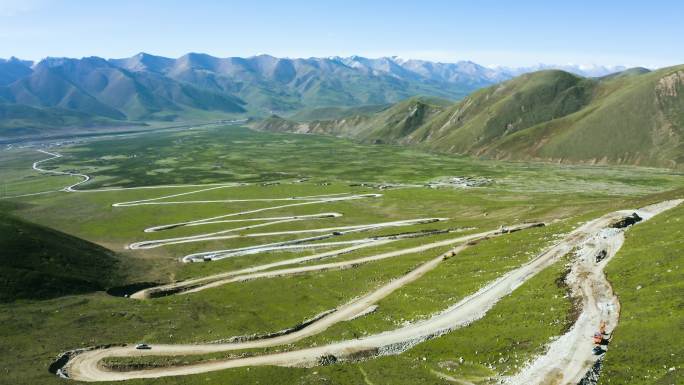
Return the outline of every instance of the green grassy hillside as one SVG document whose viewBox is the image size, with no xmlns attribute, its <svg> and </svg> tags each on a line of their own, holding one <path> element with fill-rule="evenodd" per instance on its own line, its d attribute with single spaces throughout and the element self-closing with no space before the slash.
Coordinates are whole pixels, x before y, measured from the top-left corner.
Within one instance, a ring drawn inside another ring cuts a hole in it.
<svg viewBox="0 0 684 385">
<path fill-rule="evenodd" d="M 620 299 L 621 305 L 620 323 L 614 334 L 614 338 L 601 375 L 601 384 L 675 384 L 683 382 L 682 359 L 684 355 L 684 346 L 677 342 L 684 340 L 684 329 L 682 325 L 684 318 L 684 271 L 682 267 L 682 254 L 684 250 L 684 207 L 679 207 L 629 231 L 623 248 L 607 268 L 607 275 Z"/>
<path fill-rule="evenodd" d="M 598 82 L 590 104 L 576 113 L 538 124 L 526 131 L 517 133 L 492 144 L 487 151 L 490 155 L 507 158 L 541 158 L 575 162 L 579 161 L 680 167 L 684 161 L 684 145 L 681 138 L 684 133 L 684 66 L 678 66 L 640 75 L 614 78 Z"/>
<path fill-rule="evenodd" d="M 43 299 L 102 290 L 120 281 L 119 263 L 115 255 L 106 249 L 91 243 L 39 225 L 30 223 L 0 211 L 0 263 L 3 267 L 0 271 L 0 303 L 20 299 Z"/>
<path fill-rule="evenodd" d="M 403 138 L 411 135 L 416 130 L 430 121 L 436 116 L 446 109 L 446 105 L 443 99 L 416 97 L 407 100 L 397 104 L 391 108 L 376 116 L 369 122 L 370 129 L 364 131 L 359 136 L 364 142 L 375 143 L 394 142 L 387 138 Z"/>
<path fill-rule="evenodd" d="M 447 110 L 438 117 L 424 126 L 408 139 L 411 143 L 428 142 L 431 148 L 453 152 L 477 152 L 491 143 L 516 132 L 525 130 L 537 124 L 570 114 L 579 110 L 588 103 L 595 85 L 593 81 L 561 71 L 552 70 L 523 75 L 511 81 L 475 93 L 469 98 Z"/>
<path fill-rule="evenodd" d="M 522 160 L 550 160 L 559 162 L 629 164 L 679 168 L 684 162 L 684 65 L 651 72 L 638 68 L 602 78 L 585 78 L 558 70 L 543 71 L 522 75 L 509 81 L 476 92 L 459 102 L 446 107 L 440 103 L 413 98 L 371 115 L 356 115 L 341 119 L 309 122 L 305 125 L 283 122 L 270 124 L 258 128 L 329 134 L 354 138 L 361 141 L 419 145 L 424 148 L 448 153 L 471 154 L 490 158 Z"/>
<path fill-rule="evenodd" d="M 370 115 L 384 110 L 392 106 L 391 104 L 381 104 L 377 105 L 367 105 L 356 107 L 331 107 L 309 108 L 303 109 L 287 117 L 288 119 L 296 121 L 305 122 L 319 120 L 332 120 L 339 119 L 356 115 Z"/>
<path fill-rule="evenodd" d="M 330 120 L 315 120 L 304 122 L 297 122 L 277 116 L 272 116 L 256 123 L 252 126 L 261 131 L 312 133 L 354 138 L 366 143 L 391 143 L 399 141 L 430 121 L 445 109 L 450 103 L 445 99 L 425 97 L 413 97 L 398 103 L 373 114 L 365 113 L 357 113 Z"/>
<path fill-rule="evenodd" d="M 276 217 L 339 211 L 343 217 L 279 224 L 244 231 L 244 235 L 265 231 L 300 230 L 434 216 L 452 218 L 447 222 L 349 234 L 338 238 L 339 242 L 398 232 L 450 228 L 478 232 L 513 223 L 544 221 L 551 225 L 490 239 L 477 245 L 381 301 L 375 312 L 341 323 L 295 345 L 271 349 L 291 349 L 393 329 L 435 314 L 481 288 L 486 283 L 525 262 L 580 223 L 609 211 L 681 196 L 681 192 L 651 195 L 682 186 L 682 176 L 669 170 L 498 162 L 423 152 L 398 146 L 360 144 L 329 136 L 258 132 L 235 126 L 208 126 L 179 131 L 167 131 L 93 139 L 54 149 L 64 157 L 41 164 L 48 169 L 83 171 L 94 178 L 81 188 L 208 183 L 249 182 L 253 184 L 172 197 L 178 201 L 252 198 L 287 198 L 350 192 L 379 192 L 382 197 L 276 209 L 267 214 Z M 111 276 L 125 275 L 126 283 L 169 282 L 309 255 L 305 250 L 256 254 L 207 263 L 182 264 L 177 259 L 191 252 L 222 249 L 285 240 L 285 236 L 244 237 L 174 245 L 144 250 L 124 249 L 130 242 L 203 233 L 198 227 L 177 228 L 158 234 L 142 232 L 148 226 L 198 219 L 281 204 L 272 202 L 234 202 L 126 207 L 112 207 L 113 203 L 191 192 L 204 187 L 190 186 L 77 193 L 59 192 L 16 198 L 13 214 L 24 220 L 11 219 L 0 230 L 0 255 L 11 280 L 33 270 L 41 279 L 23 282 L 28 291 L 53 278 L 62 287 L 77 286 L 66 279 L 81 277 L 98 288 L 85 287 L 84 293 L 45 300 L 0 303 L 0 369 L 6 384 L 65 384 L 47 370 L 58 354 L 74 348 L 116 343 L 198 343 L 244 335 L 269 333 L 284 329 L 365 294 L 443 252 L 437 249 L 340 270 L 241 282 L 186 295 L 139 301 L 89 291 L 119 283 L 106 281 Z M 485 317 L 469 326 L 417 346 L 401 355 L 309 368 L 250 367 L 161 379 L 133 380 L 125 384 L 364 384 L 444 384 L 436 372 L 482 385 L 498 381 L 498 376 L 515 372 L 569 325 L 572 316 L 566 288 L 558 282 L 566 270 L 564 261 L 544 271 L 497 304 Z M 63 177 L 32 176 L 31 164 L 47 156 L 26 147 L 0 151 L 0 180 L 8 184 L 5 195 L 53 190 L 74 182 Z M 414 238 L 347 253 L 329 261 L 344 261 L 410 247 L 453 236 L 444 234 L 428 238 Z M 460 175 L 493 178 L 492 184 L 466 189 L 421 187 L 429 180 Z M 100 244 L 120 254 L 121 262 L 113 266 L 98 248 L 62 233 Z M 415 187 L 382 189 L 359 186 L 359 182 L 419 184 Z M 209 358 L 204 355 L 167 358 L 135 358 L 136 362 L 155 359 L 161 364 Z M 230 223 L 213 223 L 205 231 L 219 231 L 236 226 Z M 653 246 L 656 229 L 665 231 L 661 220 L 648 239 Z M 23 220 L 64 232 L 60 233 L 30 224 Z M 36 235 L 42 243 L 28 243 Z M 132 269 L 144 262 L 149 268 Z"/>
</svg>

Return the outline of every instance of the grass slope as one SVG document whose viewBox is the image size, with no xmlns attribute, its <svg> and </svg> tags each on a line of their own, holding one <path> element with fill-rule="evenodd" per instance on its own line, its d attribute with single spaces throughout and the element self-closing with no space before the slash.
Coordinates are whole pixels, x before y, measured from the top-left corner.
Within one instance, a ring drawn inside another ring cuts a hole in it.
<svg viewBox="0 0 684 385">
<path fill-rule="evenodd" d="M 196 129 L 176 132 L 160 132 L 136 135 L 134 141 L 127 137 L 99 140 L 59 150 L 66 156 L 57 161 L 45 163 L 44 166 L 55 166 L 62 170 L 80 170 L 94 178 L 84 188 L 192 183 L 240 182 L 261 182 L 306 177 L 330 180 L 361 182 L 402 182 L 423 183 L 435 178 L 450 176 L 481 176 L 495 179 L 497 188 L 524 191 L 547 191 L 600 192 L 604 194 L 634 194 L 661 190 L 680 183 L 679 174 L 667 170 L 581 166 L 557 166 L 541 164 L 483 161 L 462 157 L 428 153 L 409 148 L 385 145 L 370 145 L 360 144 L 344 139 L 315 135 L 293 135 L 285 133 L 256 132 L 242 127 L 228 126 Z M 26 169 L 30 168 L 30 162 L 26 160 Z"/>
<path fill-rule="evenodd" d="M 119 262 L 113 253 L 99 246 L 48 228 L 30 223 L 0 211 L 0 265 L 0 301 L 4 302 L 20 299 L 44 299 L 58 297 L 63 295 L 85 293 L 104 289 L 119 279 Z"/>
<path fill-rule="evenodd" d="M 300 121 L 331 120 L 340 119 L 351 116 L 358 115 L 369 115 L 383 110 L 392 106 L 389 104 L 381 104 L 379 105 L 367 105 L 356 107 L 329 107 L 311 108 L 303 109 L 287 117 L 289 120 Z"/>
<path fill-rule="evenodd" d="M 558 70 L 548 70 L 522 75 L 512 80 L 477 91 L 456 104 L 446 106 L 419 99 L 410 99 L 373 115 L 359 115 L 341 119 L 296 124 L 284 121 L 267 123 L 256 127 L 267 130 L 318 133 L 349 137 L 368 142 L 411 144 L 446 153 L 470 154 L 497 159 L 531 159 L 578 163 L 631 164 L 679 168 L 684 162 L 684 65 L 651 72 L 635 69 L 603 78 L 585 78 Z"/>
<path fill-rule="evenodd" d="M 282 181 L 273 185 L 253 184 L 170 198 L 176 200 L 202 200 L 304 196 L 350 192 L 381 192 L 381 198 L 286 208 L 269 212 L 276 217 L 340 211 L 343 217 L 268 226 L 268 230 L 303 229 L 432 216 L 453 218 L 447 222 L 341 236 L 340 240 L 430 228 L 467 228 L 474 232 L 516 222 L 567 219 L 547 227 L 500 237 L 481 243 L 383 301 L 376 313 L 343 324 L 302 344 L 394 328 L 404 320 L 424 318 L 479 288 L 484 282 L 526 261 L 558 234 L 604 212 L 634 206 L 634 198 L 648 196 L 640 204 L 682 195 L 680 190 L 669 195 L 646 196 L 682 185 L 682 176 L 670 170 L 496 162 L 426 153 L 396 146 L 360 144 L 334 137 L 257 132 L 238 127 L 216 127 L 95 139 L 58 148 L 65 157 L 41 164 L 44 168 L 79 171 L 96 177 L 83 188 L 183 183 Z M 4 382 L 15 384 L 59 384 L 64 381 L 46 370 L 57 354 L 69 349 L 111 343 L 193 343 L 284 329 L 378 287 L 441 251 L 433 250 L 337 271 L 230 284 L 193 294 L 140 301 L 93 292 L 42 300 L 0 304 L 0 369 Z M 493 383 L 495 374 L 513 372 L 569 323 L 567 291 L 555 283 L 565 268 L 559 263 L 521 286 L 515 293 L 499 302 L 486 317 L 466 328 L 422 344 L 401 355 L 353 363 L 311 368 L 251 367 L 183 377 L 133 381 L 129 384 L 177 384 L 222 383 L 317 384 L 322 383 L 427 384 L 442 383 L 435 371 L 480 384 Z M 146 250 L 124 250 L 129 242 L 225 229 L 233 225 L 219 223 L 198 228 L 177 228 L 164 233 L 142 233 L 143 228 L 267 206 L 267 202 L 249 202 L 129 207 L 112 207 L 112 203 L 192 191 L 193 187 L 78 193 L 57 192 L 17 199 L 16 216 L 104 246 L 120 254 L 127 282 L 163 282 L 199 276 L 303 255 L 307 252 L 267 253 L 201 264 L 180 264 L 177 258 L 188 253 L 283 240 L 277 236 L 198 242 Z M 30 164 L 44 155 L 31 150 L 14 148 L 0 152 L 0 162 L 11 167 L 0 169 L 0 177 L 9 193 L 38 191 L 55 188 L 62 177 L 31 177 Z M 349 185 L 359 181 L 420 182 L 451 175 L 493 177 L 493 184 L 467 189 L 417 187 L 385 190 Z M 402 241 L 341 256 L 336 260 L 344 260 L 448 237 L 443 235 Z M 304 175 L 313 178 L 303 183 L 289 183 Z M 11 257 L 21 259 L 23 250 L 16 250 Z M 130 268 L 146 262 L 147 268 Z"/>
<path fill-rule="evenodd" d="M 311 133 L 331 135 L 352 138 L 368 143 L 392 143 L 401 142 L 401 138 L 405 138 L 417 129 L 428 122 L 438 114 L 445 110 L 449 102 L 444 99 L 418 96 L 407 99 L 373 114 L 362 112 L 355 113 L 331 120 L 315 120 L 304 122 L 299 122 L 274 115 L 255 123 L 251 126 L 260 131 Z"/>
<path fill-rule="evenodd" d="M 512 158 L 536 157 L 556 160 L 655 165 L 680 168 L 684 160 L 684 143 L 682 139 L 684 132 L 684 66 L 678 66 L 640 75 L 615 78 L 597 83 L 591 103 L 575 113 L 537 125 L 524 132 L 520 132 L 503 139 L 491 147 L 489 154 L 499 157 Z"/>
<path fill-rule="evenodd" d="M 652 165 L 671 167 L 681 166 L 683 159 L 682 136 L 684 132 L 684 67 L 680 66 L 647 73 L 633 73 L 601 80 L 579 78 L 569 82 L 570 75 L 556 71 L 530 74 L 522 85 L 517 85 L 519 78 L 494 88 L 489 88 L 458 105 L 467 111 L 467 103 L 485 103 L 484 109 L 473 118 L 457 116 L 469 122 L 461 128 L 454 124 L 442 126 L 448 133 L 427 144 L 430 148 L 460 152 L 464 151 L 492 157 L 510 159 L 548 159 L 569 162 L 580 162 Z M 512 86 L 514 90 L 505 101 L 485 102 L 493 99 L 493 94 Z M 541 86 L 529 87 L 541 81 Z"/>
<path fill-rule="evenodd" d="M 408 141 L 415 143 L 427 142 L 428 147 L 440 150 L 454 152 L 480 152 L 483 147 L 496 140 L 511 133 L 526 129 L 536 124 L 575 112 L 587 104 L 593 85 L 591 81 L 565 72 L 552 70 L 523 75 L 503 84 L 485 89 L 475 93 L 462 102 L 454 106 L 415 133 Z"/>
<path fill-rule="evenodd" d="M 679 207 L 629 231 L 623 248 L 607 268 L 607 275 L 621 301 L 621 316 L 601 376 L 600 384 L 629 384 L 633 385 L 650 384 L 675 384 L 684 382 L 684 347 L 681 343 L 684 339 L 684 257 L 684 207 Z"/>
</svg>

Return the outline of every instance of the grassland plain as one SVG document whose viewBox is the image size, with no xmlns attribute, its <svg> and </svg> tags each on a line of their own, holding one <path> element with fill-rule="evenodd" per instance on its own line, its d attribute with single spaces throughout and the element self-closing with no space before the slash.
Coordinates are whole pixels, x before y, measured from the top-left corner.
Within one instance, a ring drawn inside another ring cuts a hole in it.
<svg viewBox="0 0 684 385">
<path fill-rule="evenodd" d="M 51 191 L 59 189 L 73 182 L 74 178 L 67 176 L 60 176 L 41 174 L 34 171 L 31 167 L 32 163 L 46 158 L 45 155 L 32 149 L 16 149 L 9 151 L 0 151 L 0 198 L 19 195 Z"/>
<path fill-rule="evenodd" d="M 347 192 L 380 192 L 383 197 L 272 210 L 269 215 L 277 216 L 340 212 L 342 217 L 269 226 L 269 231 L 351 225 L 423 217 L 449 217 L 450 221 L 342 235 L 339 240 L 426 229 L 459 228 L 465 233 L 487 230 L 518 222 L 563 220 L 543 229 L 531 230 L 484 242 L 382 301 L 376 313 L 337 326 L 300 344 L 307 345 L 392 328 L 403 322 L 428 316 L 481 287 L 484 283 L 524 262 L 560 233 L 605 212 L 682 195 L 682 190 L 665 193 L 682 185 L 681 175 L 666 170 L 561 166 L 537 164 L 485 162 L 418 152 L 395 147 L 358 145 L 341 139 L 299 135 L 257 133 L 239 128 L 216 128 L 84 142 L 55 150 L 66 156 L 46 165 L 62 170 L 76 170 L 96 177 L 82 188 L 194 183 L 283 181 L 277 185 L 246 185 L 204 192 L 171 199 L 175 201 L 286 197 Z M 210 341 L 241 335 L 281 330 L 374 289 L 445 250 L 437 249 L 347 269 L 231 284 L 193 294 L 138 302 L 97 292 L 40 301 L 21 300 L 0 306 L 0 343 L 1 381 L 14 384 L 61 383 L 45 369 L 59 352 L 75 348 L 110 343 L 181 343 Z M 138 381 L 130 383 L 175 384 L 212 383 L 373 383 L 380 384 L 445 382 L 435 372 L 486 384 L 497 374 L 514 372 L 528 356 L 542 351 L 544 343 L 568 326 L 570 304 L 557 280 L 564 272 L 563 264 L 556 264 L 501 301 L 486 317 L 470 326 L 421 345 L 399 356 L 309 369 L 275 368 L 246 368 L 179 378 Z M 14 215 L 110 248 L 121 256 L 124 283 L 185 279 L 303 255 L 308 252 L 267 253 L 201 264 L 179 264 L 177 258 L 192 252 L 281 240 L 286 237 L 243 238 L 178 245 L 148 250 L 126 250 L 125 245 L 137 241 L 195 234 L 199 229 L 179 228 L 160 233 L 142 233 L 143 228 L 273 205 L 267 202 L 189 204 L 157 206 L 113 207 L 111 203 L 151 198 L 198 189 L 197 187 L 45 194 L 11 200 Z M 492 185 L 469 189 L 433 189 L 418 187 L 385 190 L 351 185 L 360 182 L 420 183 L 449 175 L 493 177 Z M 335 259 L 344 260 L 443 239 L 444 234 L 365 249 Z M 36 155 L 24 150 L 16 150 L 12 171 L 19 174 L 21 161 L 28 170 Z M 212 224 L 200 231 L 221 230 L 234 225 Z M 23 184 L 30 171 L 10 180 L 10 184 Z M 147 173 L 158 166 L 170 169 L 166 172 Z M 290 183 L 303 176 L 313 178 L 303 183 Z M 22 191 L 36 192 L 29 182 Z M 182 356 L 180 362 L 196 359 Z"/>
<path fill-rule="evenodd" d="M 312 135 L 297 135 L 273 133 L 258 133 L 242 127 L 228 126 L 187 130 L 179 132 L 159 132 L 154 134 L 94 141 L 62 149 L 54 149 L 69 156 L 54 164 L 61 169 L 76 168 L 94 178 L 88 187 L 157 185 L 165 184 L 228 182 L 264 182 L 312 176 L 316 181 L 333 180 L 360 182 L 425 182 L 434 178 L 456 175 L 477 175 L 494 178 L 498 187 L 509 190 L 534 191 L 592 191 L 600 188 L 602 193 L 619 195 L 633 193 L 655 192 L 667 187 L 681 175 L 665 169 L 620 167 L 598 167 L 481 161 L 452 155 L 446 156 L 397 146 L 379 145 L 369 146 L 342 139 Z"/>
</svg>

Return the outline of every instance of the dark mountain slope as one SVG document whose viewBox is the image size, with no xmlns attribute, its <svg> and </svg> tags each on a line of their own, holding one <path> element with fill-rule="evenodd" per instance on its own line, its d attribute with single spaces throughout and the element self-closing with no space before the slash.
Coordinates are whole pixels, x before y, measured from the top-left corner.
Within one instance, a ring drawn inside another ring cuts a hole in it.
<svg viewBox="0 0 684 385">
<path fill-rule="evenodd" d="M 30 76 L 20 79 L 5 87 L 0 87 L 0 97 L 4 102 L 36 107 L 55 107 L 115 119 L 122 119 L 126 116 L 115 108 L 103 103 L 82 88 L 63 76 L 60 70 L 48 67 L 38 67 Z"/>
<path fill-rule="evenodd" d="M 103 248 L 80 239 L 35 224 L 29 223 L 5 213 L 0 212 L 0 293 L 0 301 L 5 302 L 20 299 L 44 299 L 73 294 L 102 290 L 119 281 L 119 263 L 114 254 Z"/>
<path fill-rule="evenodd" d="M 76 127 L 80 129 L 110 126 L 121 124 L 121 122 L 66 109 L 33 107 L 25 105 L 11 104 L 0 103 L 0 132 L 9 137 L 25 137 L 57 134 L 65 128 Z"/>
<path fill-rule="evenodd" d="M 477 87 L 469 84 L 429 79 L 407 70 L 390 72 L 384 71 L 375 71 L 369 68 L 350 65 L 340 58 L 281 59 L 266 55 L 262 55 L 248 58 L 218 58 L 203 54 L 191 53 L 176 60 L 173 65 L 164 70 L 165 75 L 175 80 L 198 85 L 217 92 L 228 92 L 239 96 L 257 109 L 284 112 L 305 107 L 345 107 L 392 102 L 418 94 L 426 94 L 452 98 L 460 98 Z M 367 63 L 375 59 L 365 59 Z"/>
<path fill-rule="evenodd" d="M 290 115 L 298 111 L 325 108 L 353 108 L 370 105 L 387 105 L 418 94 L 432 95 L 454 99 L 461 98 L 476 88 L 497 81 L 490 71 L 471 62 L 468 66 L 442 64 L 430 66 L 425 62 L 403 62 L 394 58 L 367 59 L 358 57 L 290 59 L 263 55 L 246 58 L 219 58 L 204 54 L 191 53 L 175 59 L 141 53 L 130 58 L 106 60 L 98 57 L 72 58 L 47 58 L 36 64 L 15 59 L 0 61 L 0 103 L 23 106 L 24 119 L 6 122 L 1 126 L 12 128 L 13 133 L 20 131 L 22 122 L 34 127 L 45 121 L 45 109 L 51 109 L 51 122 L 70 121 L 75 114 L 125 121 L 158 120 L 178 120 L 242 115 L 263 116 L 276 112 Z M 65 119 L 56 119 L 58 112 L 64 110 Z M 36 111 L 35 122 L 30 119 L 30 111 Z"/>
<path fill-rule="evenodd" d="M 0 86 L 4 86 L 10 84 L 15 81 L 31 74 L 32 70 L 31 68 L 32 62 L 20 60 L 13 57 L 8 60 L 0 59 Z"/>
<path fill-rule="evenodd" d="M 133 72 L 117 67 L 102 59 L 95 57 L 78 59 L 50 58 L 40 62 L 31 74 L 7 86 L 0 89 L 0 96 L 5 102 L 35 107 L 54 107 L 90 115 L 122 120 L 134 120 L 156 118 L 162 118 L 179 114 L 188 109 L 210 110 L 233 113 L 244 113 L 243 103 L 240 99 L 228 94 L 220 94 L 187 84 L 177 82 L 154 72 Z"/>
<path fill-rule="evenodd" d="M 356 56 L 296 59 L 267 56 L 219 58 L 193 52 L 174 60 L 142 53 L 130 58 L 106 60 L 96 57 L 78 59 L 48 58 L 35 65 L 15 59 L 0 62 L 0 100 L 5 114 L 15 116 L 0 123 L 2 137 L 38 134 L 41 123 L 50 122 L 50 126 L 117 124 L 133 121 L 163 120 L 222 119 L 229 117 L 291 116 L 307 123 L 295 123 L 272 117 L 261 129 L 288 130 L 346 136 L 366 142 L 412 144 L 439 151 L 508 159 L 549 159 L 572 162 L 581 161 L 673 166 L 681 163 L 681 95 L 678 75 L 671 73 L 672 68 L 651 72 L 639 67 L 608 76 L 587 78 L 557 70 L 529 73 L 485 89 L 480 88 L 509 78 L 511 72 L 486 68 L 471 62 L 439 63 L 390 57 L 371 59 Z M 462 98 L 470 94 L 458 103 L 449 104 L 412 96 L 421 95 L 451 99 Z"/>
</svg>

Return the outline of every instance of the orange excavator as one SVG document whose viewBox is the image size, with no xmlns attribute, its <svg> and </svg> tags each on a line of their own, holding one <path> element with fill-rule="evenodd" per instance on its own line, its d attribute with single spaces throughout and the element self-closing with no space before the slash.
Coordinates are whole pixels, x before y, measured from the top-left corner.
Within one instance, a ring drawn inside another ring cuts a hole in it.
<svg viewBox="0 0 684 385">
<path fill-rule="evenodd" d="M 593 335 L 594 344 L 601 344 L 603 341 L 606 334 L 606 322 L 602 319 L 599 326 L 599 330 Z"/>
<path fill-rule="evenodd" d="M 601 346 L 606 342 L 605 338 L 606 332 L 606 322 L 602 320 L 599 325 L 599 329 L 593 336 L 594 349 L 593 350 L 595 354 L 599 355 L 606 351 Z"/>
<path fill-rule="evenodd" d="M 603 336 L 600 332 L 596 332 L 593 336 L 593 343 L 596 345 L 600 345 L 603 341 Z"/>
</svg>

